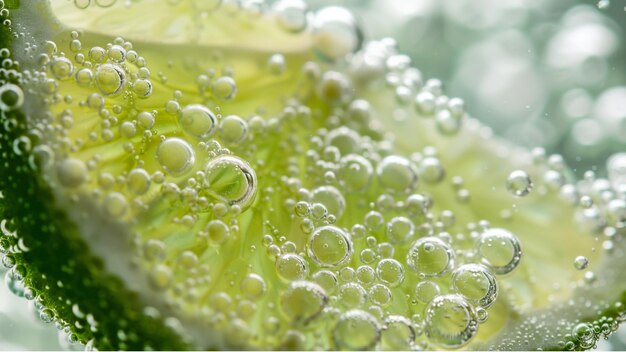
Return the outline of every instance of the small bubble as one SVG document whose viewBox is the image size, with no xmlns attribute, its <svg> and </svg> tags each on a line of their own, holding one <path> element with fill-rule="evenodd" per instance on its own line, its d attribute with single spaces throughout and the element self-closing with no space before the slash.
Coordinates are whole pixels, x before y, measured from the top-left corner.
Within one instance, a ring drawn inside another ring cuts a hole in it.
<svg viewBox="0 0 626 352">
<path fill-rule="evenodd" d="M 11 111 L 17 109 L 21 107 L 24 101 L 24 95 L 22 90 L 19 86 L 12 84 L 8 83 L 0 86 L 0 110 L 7 111 Z"/>
<path fill-rule="evenodd" d="M 57 176 L 59 181 L 63 186 L 72 188 L 77 187 L 84 183 L 87 179 L 88 173 L 85 163 L 81 160 L 73 158 L 66 158 L 58 164 L 57 169 Z"/>
<path fill-rule="evenodd" d="M 60 80 L 65 80 L 70 78 L 73 72 L 74 67 L 70 60 L 64 57 L 57 57 L 50 62 L 50 69 L 55 77 Z"/>
<path fill-rule="evenodd" d="M 246 122 L 240 117 L 235 115 L 230 115 L 223 118 L 220 122 L 220 137 L 225 144 L 230 145 L 235 145 L 239 144 L 244 141 L 248 134 L 248 126 Z"/>
<path fill-rule="evenodd" d="M 379 341 L 381 333 L 380 328 L 376 319 L 371 314 L 361 310 L 350 310 L 341 315 L 333 331 L 333 338 L 337 349 L 358 350 L 368 350 L 374 347 Z"/>
<path fill-rule="evenodd" d="M 189 143 L 182 139 L 178 138 L 169 138 L 162 141 L 157 150 L 156 155 L 157 159 L 165 171 L 173 175 L 181 175 L 190 169 L 193 165 L 195 161 L 195 154 Z"/>
<path fill-rule="evenodd" d="M 230 229 L 225 223 L 220 220 L 211 220 L 206 226 L 206 231 L 207 231 L 209 243 L 216 246 L 219 246 L 223 244 L 229 239 L 230 235 Z"/>
<path fill-rule="evenodd" d="M 471 302 L 486 308 L 492 305 L 496 300 L 498 292 L 497 282 L 495 277 L 485 266 L 474 264 L 466 264 L 455 269 L 453 273 L 452 286 L 455 291 L 463 295 Z"/>
<path fill-rule="evenodd" d="M 150 283 L 154 288 L 159 290 L 163 290 L 170 286 L 172 279 L 172 271 L 170 267 L 164 264 L 157 264 L 151 269 L 149 277 Z"/>
<path fill-rule="evenodd" d="M 214 113 L 205 106 L 197 104 L 187 105 L 180 111 L 179 122 L 184 131 L 193 136 L 200 139 L 205 139 L 211 136 L 214 132 L 217 119 Z"/>
<path fill-rule="evenodd" d="M 333 226 L 326 226 L 316 229 L 310 236 L 308 244 L 308 252 L 311 259 L 319 265 L 328 267 L 337 266 L 350 259 L 353 250 L 351 240 L 348 234 L 340 228 Z"/>
<path fill-rule="evenodd" d="M 427 276 L 438 276 L 450 270 L 454 265 L 454 252 L 447 244 L 437 237 L 424 237 L 415 241 L 410 248 L 407 254 L 406 260 L 409 268 L 418 273 Z"/>
<path fill-rule="evenodd" d="M 341 184 L 349 191 L 353 191 L 360 192 L 365 190 L 369 187 L 373 172 L 372 164 L 362 156 L 354 154 L 350 154 L 342 158 L 340 162 L 339 176 Z"/>
<path fill-rule="evenodd" d="M 319 285 L 328 293 L 332 293 L 336 288 L 338 284 L 338 280 L 335 274 L 328 270 L 321 270 L 316 272 L 316 273 L 312 275 L 312 279 Z"/>
<path fill-rule="evenodd" d="M 135 194 L 140 195 L 145 194 L 148 190 L 150 186 L 151 181 L 150 176 L 146 170 L 139 168 L 130 171 L 127 178 L 127 184 L 130 191 Z"/>
<path fill-rule="evenodd" d="M 521 197 L 525 196 L 531 192 L 533 185 L 533 183 L 529 175 L 525 171 L 517 170 L 510 173 L 506 181 L 506 187 L 509 192 L 517 197 Z"/>
<path fill-rule="evenodd" d="M 311 202 L 316 203 L 323 204 L 329 214 L 331 214 L 338 218 L 342 216 L 346 204 L 345 199 L 340 191 L 336 188 L 332 186 L 322 186 L 313 190 L 311 197 Z"/>
<path fill-rule="evenodd" d="M 415 291 L 415 297 L 420 301 L 424 303 L 428 303 L 434 299 L 440 293 L 440 289 L 438 285 L 434 282 L 429 280 L 424 280 L 426 281 L 421 281 L 416 284 Z"/>
<path fill-rule="evenodd" d="M 405 158 L 398 156 L 386 156 L 380 163 L 377 168 L 377 173 L 379 181 L 382 187 L 390 191 L 403 192 L 413 190 L 417 183 L 417 175 L 416 171 L 410 162 Z"/>
<path fill-rule="evenodd" d="M 361 47 L 363 39 L 362 33 L 354 17 L 351 12 L 344 8 L 335 6 L 323 8 L 317 11 L 313 19 L 313 46 L 316 53 L 323 59 L 331 61 L 339 59 L 350 53 L 354 52 Z"/>
<path fill-rule="evenodd" d="M 111 60 L 117 63 L 122 63 L 126 58 L 126 51 L 122 46 L 118 45 L 112 45 L 109 49 L 108 51 L 108 55 Z"/>
<path fill-rule="evenodd" d="M 427 183 L 434 184 L 439 182 L 443 180 L 445 173 L 445 171 L 439 159 L 435 157 L 426 157 L 420 161 L 417 170 L 419 176 L 423 181 Z"/>
<path fill-rule="evenodd" d="M 101 47 L 96 46 L 91 48 L 90 49 L 88 55 L 91 60 L 97 63 L 98 63 L 102 62 L 105 58 L 106 53 L 105 49 Z"/>
<path fill-rule="evenodd" d="M 518 265 L 521 260 L 522 252 L 519 241 L 515 235 L 504 229 L 494 228 L 487 230 L 481 234 L 478 244 L 478 253 L 482 258 L 482 262 L 495 272 L 495 274 L 501 275 L 506 274 L 514 270 Z"/>
<path fill-rule="evenodd" d="M 139 78 L 132 83 L 132 90 L 137 96 L 141 98 L 145 98 L 149 97 L 152 93 L 152 83 L 151 81 L 147 79 L 143 79 Z"/>
<path fill-rule="evenodd" d="M 105 210 L 106 214 L 114 218 L 118 218 L 123 216 L 126 212 L 128 208 L 128 203 L 126 198 L 120 193 L 116 192 L 111 192 L 113 193 L 108 194 L 104 201 L 103 205 Z"/>
<path fill-rule="evenodd" d="M 392 302 L 392 293 L 390 289 L 386 286 L 382 284 L 374 284 L 369 290 L 368 295 L 371 302 L 380 306 L 385 307 L 389 306 Z"/>
<path fill-rule="evenodd" d="M 387 224 L 387 232 L 386 230 L 387 237 L 391 243 L 402 243 L 411 240 L 414 235 L 414 225 L 412 221 L 405 217 L 400 216 L 392 218 Z"/>
<path fill-rule="evenodd" d="M 338 296 L 339 301 L 342 306 L 349 309 L 361 307 L 365 302 L 366 296 L 366 292 L 364 288 L 359 284 L 354 282 L 347 282 L 339 287 L 339 291 Z"/>
<path fill-rule="evenodd" d="M 293 281 L 289 286 L 280 296 L 280 305 L 282 313 L 293 323 L 305 323 L 318 316 L 328 301 L 326 294 L 322 287 L 314 283 L 306 281 Z"/>
<path fill-rule="evenodd" d="M 218 78 L 213 84 L 212 88 L 214 96 L 221 100 L 231 100 L 235 98 L 237 91 L 237 86 L 234 79 L 228 76 L 224 76 Z"/>
<path fill-rule="evenodd" d="M 267 285 L 262 277 L 256 274 L 249 274 L 240 282 L 240 288 L 243 294 L 247 297 L 251 299 L 257 299 L 261 297 L 265 293 L 267 289 Z"/>
<path fill-rule="evenodd" d="M 404 268 L 397 260 L 388 258 L 382 260 L 377 264 L 376 271 L 377 275 L 381 282 L 385 283 L 391 287 L 395 287 L 399 285 L 403 282 L 404 278 Z"/>
<path fill-rule="evenodd" d="M 121 92 L 124 85 L 126 81 L 126 75 L 122 68 L 116 65 L 108 64 L 104 64 L 97 67 L 95 73 L 95 81 L 98 88 L 102 94 L 107 95 L 115 95 Z"/>
<path fill-rule="evenodd" d="M 84 9 L 86 8 L 91 4 L 91 0 L 74 0 L 74 3 L 76 7 L 80 9 Z"/>
<path fill-rule="evenodd" d="M 600 10 L 604 10 L 609 8 L 608 7 L 610 6 L 610 0 L 599 0 L 597 4 L 597 6 Z"/>
<path fill-rule="evenodd" d="M 583 270 L 587 268 L 589 264 L 589 261 L 587 257 L 583 256 L 577 256 L 574 261 L 574 267 L 579 270 Z"/>
<path fill-rule="evenodd" d="M 478 322 L 474 308 L 460 295 L 445 295 L 437 297 L 430 302 L 426 308 L 425 313 L 425 330 L 426 334 L 432 342 L 439 346 L 447 348 L 457 348 L 466 344 L 475 336 L 478 330 Z"/>
<path fill-rule="evenodd" d="M 269 57 L 267 65 L 268 65 L 268 69 L 270 73 L 277 76 L 282 74 L 285 71 L 286 67 L 285 57 L 281 54 L 274 54 Z"/>
<path fill-rule="evenodd" d="M 384 326 L 381 337 L 381 343 L 384 350 L 395 350 L 399 351 L 404 350 L 410 350 L 410 347 L 413 345 L 416 335 L 413 325 L 409 319 L 403 316 L 397 315 L 390 315 L 385 319 Z"/>
<path fill-rule="evenodd" d="M 279 277 L 286 281 L 302 280 L 307 277 L 308 272 L 308 268 L 306 262 L 303 258 L 296 254 L 291 253 L 287 253 L 280 256 L 276 261 L 276 270 Z"/>
<path fill-rule="evenodd" d="M 285 30 L 292 33 L 297 33 L 303 31 L 307 26 L 307 14 L 308 8 L 305 2 L 301 0 L 280 0 L 274 4 L 274 13 L 279 26 Z"/>
<path fill-rule="evenodd" d="M 76 72 L 75 77 L 76 82 L 79 86 L 84 87 L 89 87 L 91 84 L 93 80 L 93 73 L 90 69 L 86 68 L 81 68 Z"/>
<path fill-rule="evenodd" d="M 214 196 L 227 202 L 232 205 L 237 205 L 242 208 L 249 206 L 254 199 L 257 189 L 257 180 L 255 171 L 245 160 L 235 156 L 223 155 L 209 161 L 205 169 L 205 179 L 208 184 L 208 188 Z"/>
</svg>

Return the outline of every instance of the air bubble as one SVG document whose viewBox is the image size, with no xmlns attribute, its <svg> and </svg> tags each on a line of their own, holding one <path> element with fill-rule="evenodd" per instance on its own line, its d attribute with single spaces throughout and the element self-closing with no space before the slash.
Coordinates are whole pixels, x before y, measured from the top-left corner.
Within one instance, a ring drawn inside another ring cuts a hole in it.
<svg viewBox="0 0 626 352">
<path fill-rule="evenodd" d="M 387 232 L 386 230 L 387 237 L 391 243 L 403 243 L 410 240 L 414 235 L 414 225 L 412 221 L 405 217 L 401 216 L 392 218 L 387 224 Z"/>
<path fill-rule="evenodd" d="M 510 173 L 506 181 L 506 187 L 509 192 L 514 195 L 518 197 L 522 197 L 528 195 L 532 189 L 533 185 L 531 178 L 525 171 L 517 170 Z"/>
<path fill-rule="evenodd" d="M 413 167 L 407 159 L 399 156 L 386 156 L 380 163 L 377 168 L 377 173 L 379 181 L 382 187 L 390 191 L 405 192 L 414 189 L 417 183 L 417 174 Z"/>
<path fill-rule="evenodd" d="M 303 31 L 307 26 L 307 12 L 308 8 L 305 2 L 301 0 L 279 0 L 274 6 L 274 13 L 279 26 L 285 30 L 292 33 L 297 33 Z"/>
<path fill-rule="evenodd" d="M 215 246 L 220 246 L 228 240 L 230 236 L 230 231 L 229 227 L 225 223 L 220 220 L 212 220 L 206 225 L 206 229 L 208 236 L 209 243 Z"/>
<path fill-rule="evenodd" d="M 55 57 L 50 63 L 50 69 L 55 78 L 59 80 L 64 80 L 69 79 L 72 75 L 74 69 L 73 65 L 70 60 L 64 57 Z"/>
<path fill-rule="evenodd" d="M 322 310 L 329 300 L 322 287 L 314 283 L 306 281 L 293 281 L 289 286 L 280 296 L 280 306 L 282 312 L 293 324 L 306 323 L 320 314 Z"/>
<path fill-rule="evenodd" d="M 369 290 L 369 298 L 371 302 L 380 306 L 384 308 L 390 305 L 392 301 L 392 293 L 390 289 L 386 286 L 382 284 L 374 284 Z"/>
<path fill-rule="evenodd" d="M 369 186 L 372 178 L 373 170 L 371 163 L 361 155 L 351 154 L 342 158 L 340 162 L 339 176 L 342 184 L 348 191 L 357 191 L 357 192 L 366 190 Z"/>
<path fill-rule="evenodd" d="M 104 8 L 113 6 L 116 2 L 118 0 L 95 0 L 96 4 L 101 7 Z"/>
<path fill-rule="evenodd" d="M 386 284 L 391 287 L 395 287 L 399 285 L 403 282 L 404 278 L 404 268 L 397 260 L 388 258 L 382 260 L 377 264 L 376 271 L 377 275 L 381 282 Z"/>
<path fill-rule="evenodd" d="M 338 295 L 339 303 L 344 307 L 349 309 L 361 307 L 365 302 L 366 296 L 366 292 L 363 287 L 359 284 L 354 282 L 347 282 L 339 287 L 339 291 Z"/>
<path fill-rule="evenodd" d="M 340 104 L 348 101 L 351 94 L 350 82 L 344 74 L 336 71 L 327 71 L 321 78 L 317 87 L 317 94 L 321 99 L 330 104 Z"/>
<path fill-rule="evenodd" d="M 316 53 L 323 59 L 331 61 L 339 59 L 350 53 L 354 52 L 361 47 L 363 39 L 361 31 L 352 13 L 346 9 L 341 7 L 332 6 L 323 8 L 316 13 L 313 20 L 313 46 Z"/>
<path fill-rule="evenodd" d="M 140 112 L 137 117 L 137 121 L 139 125 L 140 126 L 145 129 L 149 129 L 153 127 L 155 123 L 155 119 L 154 115 L 148 112 Z"/>
<path fill-rule="evenodd" d="M 212 88 L 214 96 L 221 100 L 231 100 L 235 98 L 237 91 L 237 86 L 234 79 L 228 76 L 224 76 L 218 78 L 213 84 Z"/>
<path fill-rule="evenodd" d="M 361 310 L 350 310 L 341 315 L 333 331 L 333 338 L 337 349 L 358 350 L 368 350 L 373 348 L 379 341 L 381 333 L 380 328 L 376 319 L 371 314 Z"/>
<path fill-rule="evenodd" d="M 577 256 L 574 261 L 574 267 L 579 270 L 583 270 L 587 268 L 589 264 L 589 261 L 587 257 L 583 256 Z"/>
<path fill-rule="evenodd" d="M 421 281 L 416 284 L 415 291 L 415 296 L 419 301 L 424 303 L 428 303 L 433 300 L 440 293 L 440 289 L 436 282 L 431 281 L 427 280 L 425 281 Z"/>
<path fill-rule="evenodd" d="M 307 277 L 308 272 L 308 268 L 306 262 L 303 258 L 296 254 L 288 253 L 289 254 L 284 254 L 279 257 L 276 262 L 276 270 L 279 277 L 286 281 L 302 280 Z"/>
<path fill-rule="evenodd" d="M 492 305 L 496 300 L 498 292 L 498 288 L 495 276 L 485 266 L 474 264 L 465 264 L 453 271 L 452 286 L 454 290 L 467 298 L 471 302 L 486 308 Z"/>
<path fill-rule="evenodd" d="M 93 80 L 93 73 L 90 69 L 86 68 L 82 68 L 76 72 L 75 77 L 76 82 L 79 86 L 84 87 L 89 87 L 91 84 Z"/>
<path fill-rule="evenodd" d="M 312 192 L 311 197 L 311 202 L 323 204 L 326 209 L 327 209 L 328 213 L 334 215 L 336 218 L 340 218 L 345 208 L 346 203 L 344 198 L 341 192 L 336 188 L 332 186 L 322 186 L 317 188 Z"/>
<path fill-rule="evenodd" d="M 88 7 L 90 5 L 91 1 L 92 0 L 74 0 L 74 3 L 76 7 L 80 9 L 84 9 Z"/>
<path fill-rule="evenodd" d="M 439 159 L 434 157 L 426 157 L 420 162 L 417 170 L 418 174 L 422 180 L 428 183 L 434 184 L 440 182 L 444 177 L 445 171 Z"/>
<path fill-rule="evenodd" d="M 17 109 L 21 107 L 24 101 L 24 95 L 22 89 L 18 86 L 10 83 L 0 86 L 0 110 L 5 111 L 11 111 Z"/>
<path fill-rule="evenodd" d="M 79 186 L 84 183 L 87 179 L 87 168 L 84 162 L 81 160 L 73 158 L 66 158 L 59 163 L 57 167 L 57 173 L 58 179 L 61 184 L 66 187 L 74 188 Z"/>
<path fill-rule="evenodd" d="M 104 64 L 97 67 L 95 73 L 95 81 L 98 88 L 102 94 L 107 95 L 114 95 L 120 93 L 126 81 L 126 75 L 121 67 L 115 65 L 109 64 Z"/>
<path fill-rule="evenodd" d="M 312 275 L 312 279 L 319 285 L 328 293 L 332 293 L 336 289 L 338 282 L 336 275 L 332 272 L 328 270 L 321 270 L 316 272 L 316 273 Z"/>
<path fill-rule="evenodd" d="M 520 262 L 522 253 L 519 241 L 515 235 L 505 229 L 496 228 L 486 230 L 480 237 L 478 244 L 478 253 L 482 258 L 482 262 L 499 275 L 506 274 L 514 270 Z"/>
<path fill-rule="evenodd" d="M 247 298 L 255 300 L 260 298 L 267 290 L 267 285 L 262 277 L 256 274 L 251 273 L 246 276 L 240 283 L 240 288 L 242 292 Z"/>
<path fill-rule="evenodd" d="M 240 117 L 235 115 L 230 115 L 223 118 L 220 123 L 220 137 L 225 144 L 230 145 L 236 145 L 241 143 L 245 139 L 248 134 L 248 126 L 246 122 Z"/>
<path fill-rule="evenodd" d="M 151 181 L 150 176 L 146 170 L 139 168 L 130 171 L 128 175 L 127 180 L 128 189 L 133 193 L 137 195 L 141 195 L 146 193 L 150 186 Z"/>
<path fill-rule="evenodd" d="M 122 46 L 118 45 L 112 45 L 109 49 L 108 51 L 108 55 L 111 60 L 117 63 L 122 63 L 126 58 L 126 51 Z"/>
<path fill-rule="evenodd" d="M 281 54 L 272 54 L 268 60 L 268 71 L 272 74 L 277 76 L 280 75 L 284 72 L 286 68 L 285 57 Z"/>
<path fill-rule="evenodd" d="M 329 267 L 338 266 L 351 258 L 353 250 L 351 240 L 348 234 L 340 228 L 333 226 L 324 226 L 315 230 L 310 236 L 307 248 L 310 258 L 316 263 L 321 266 Z"/>
<path fill-rule="evenodd" d="M 189 143 L 182 139 L 178 138 L 169 138 L 162 141 L 158 148 L 156 153 L 157 159 L 166 172 L 176 176 L 183 174 L 191 168 L 195 161 L 195 154 Z"/>
<path fill-rule="evenodd" d="M 385 320 L 381 336 L 381 345 L 384 350 L 395 350 L 399 351 L 404 350 L 410 350 L 410 348 L 413 344 L 416 337 L 415 331 L 411 322 L 408 318 L 398 315 L 390 315 Z"/>
<path fill-rule="evenodd" d="M 125 197 L 121 194 L 117 192 L 111 192 L 104 200 L 103 206 L 106 214 L 114 218 L 119 218 L 123 216 L 126 212 L 128 208 L 128 203 Z"/>
<path fill-rule="evenodd" d="M 187 133 L 199 139 L 205 139 L 211 136 L 214 132 L 217 119 L 214 113 L 205 106 L 197 104 L 187 105 L 180 111 L 179 122 L 183 130 Z"/>
<path fill-rule="evenodd" d="M 357 280 L 362 284 L 366 286 L 368 286 L 373 283 L 376 279 L 376 273 L 374 269 L 369 266 L 365 265 L 364 265 L 357 267 L 356 274 Z"/>
<path fill-rule="evenodd" d="M 132 89 L 133 91 L 137 96 L 141 98 L 145 98 L 149 97 L 152 93 L 152 83 L 151 81 L 147 79 L 143 79 L 139 78 L 132 83 Z"/>
<path fill-rule="evenodd" d="M 437 237 L 424 237 L 415 241 L 410 248 L 407 254 L 407 264 L 413 271 L 426 276 L 438 276 L 450 270 L 454 265 L 454 252 L 447 244 Z"/>
<path fill-rule="evenodd" d="M 341 155 L 346 155 L 354 153 L 358 154 L 359 150 L 361 147 L 361 138 L 359 134 L 353 130 L 347 127 L 343 126 L 329 132 L 326 136 L 326 144 L 335 147 L 340 151 Z"/>
<path fill-rule="evenodd" d="M 163 290 L 169 287 L 172 281 L 172 271 L 170 267 L 164 264 L 157 264 L 151 269 L 149 277 L 149 282 L 154 288 L 159 290 Z"/>
<path fill-rule="evenodd" d="M 95 46 L 90 49 L 88 55 L 91 60 L 97 63 L 99 63 L 103 61 L 105 57 L 106 53 L 105 49 L 101 47 Z"/>
<path fill-rule="evenodd" d="M 478 321 L 473 307 L 461 295 L 444 295 L 437 297 L 430 302 L 426 308 L 425 313 L 425 331 L 431 342 L 439 346 L 447 348 L 458 348 L 468 343 L 476 334 L 478 330 Z"/>
<path fill-rule="evenodd" d="M 237 205 L 242 208 L 249 206 L 256 195 L 257 185 L 257 180 L 255 171 L 248 163 L 239 157 L 227 155 L 223 155 L 209 161 L 205 169 L 205 179 L 208 184 L 208 188 L 213 195 L 227 202 L 232 205 Z"/>
</svg>

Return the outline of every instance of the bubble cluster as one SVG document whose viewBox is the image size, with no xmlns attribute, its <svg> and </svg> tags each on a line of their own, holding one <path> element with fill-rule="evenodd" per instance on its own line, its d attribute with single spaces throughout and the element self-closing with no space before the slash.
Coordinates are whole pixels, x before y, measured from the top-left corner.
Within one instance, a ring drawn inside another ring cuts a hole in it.
<svg viewBox="0 0 626 352">
<path fill-rule="evenodd" d="M 479 335 L 503 309 L 519 309 L 522 315 L 526 301 L 510 288 L 523 281 L 522 258 L 543 253 L 532 245 L 522 251 L 522 239 L 533 237 L 535 217 L 520 203 L 535 198 L 550 202 L 557 198 L 571 205 L 585 229 L 603 239 L 597 250 L 613 251 L 626 221 L 623 152 L 609 159 L 607 180 L 590 174 L 577 183 L 572 180 L 561 157 L 536 150 L 532 164 L 519 169 L 495 167 L 491 155 L 479 164 L 484 148 L 497 155 L 499 164 L 511 154 L 465 113 L 465 102 L 445 95 L 440 80 L 425 80 L 390 38 L 364 44 L 359 24 L 349 10 L 331 6 L 312 13 L 301 0 L 281 0 L 272 5 L 271 16 L 261 16 L 267 8 L 263 1 L 169 1 L 172 10 L 193 9 L 194 37 L 188 44 L 164 51 L 138 39 L 89 37 L 89 32 L 61 32 L 59 40 L 28 49 L 42 55 L 18 81 L 0 87 L 0 110 L 8 116 L 26 106 L 45 106 L 46 111 L 20 120 L 2 119 L 7 131 L 23 122 L 27 131 L 10 142 L 15 155 L 24 157 L 62 204 L 88 204 L 96 213 L 73 206 L 67 212 L 74 220 L 98 216 L 125 240 L 138 287 L 147 286 L 157 306 L 151 314 L 158 317 L 163 306 L 173 318 L 166 323 L 182 330 L 194 323 L 223 340 L 223 349 L 347 349 L 422 350 L 464 347 Z M 311 51 L 271 50 L 245 55 L 231 47 L 204 43 L 203 30 L 224 19 L 248 30 L 270 24 L 292 39 L 307 36 L 313 42 Z M 569 337 L 588 342 L 597 333 L 579 320 L 567 327 Z M 75 1 L 72 5 L 81 11 L 112 6 L 116 1 Z M 30 293 L 11 268 L 11 290 L 26 296 Z M 3 240 L 12 236 L 0 237 L 0 249 L 7 253 L 20 246 Z M 589 258 L 581 256 L 574 259 L 575 269 L 587 269 Z M 579 284 L 593 286 L 594 274 L 586 270 Z M 40 309 L 41 320 L 55 321 L 55 311 Z M 557 288 L 550 292 L 540 281 L 537 289 L 561 297 Z M 11 255 L 2 257 L 6 267 L 16 267 Z"/>
</svg>

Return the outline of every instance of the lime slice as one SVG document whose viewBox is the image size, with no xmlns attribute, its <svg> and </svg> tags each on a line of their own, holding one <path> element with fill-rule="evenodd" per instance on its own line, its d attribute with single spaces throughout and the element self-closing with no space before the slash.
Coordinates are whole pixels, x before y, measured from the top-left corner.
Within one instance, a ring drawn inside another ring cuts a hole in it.
<svg viewBox="0 0 626 352">
<path fill-rule="evenodd" d="M 623 234 L 626 215 L 623 156 L 610 159 L 611 180 L 588 176 L 576 181 L 559 156 L 522 150 L 499 139 L 465 113 L 462 100 L 445 96 L 438 80 L 425 80 L 389 39 L 364 43 L 357 21 L 343 8 L 329 7 L 310 14 L 301 0 L 283 0 L 269 9 L 263 1 L 77 1 L 3 2 L 1 117 L 2 250 L 14 293 L 35 301 L 42 319 L 68 331 L 69 341 L 101 349 L 387 349 L 569 349 L 593 347 L 598 338 L 612 333 L 624 318 Z"/>
</svg>

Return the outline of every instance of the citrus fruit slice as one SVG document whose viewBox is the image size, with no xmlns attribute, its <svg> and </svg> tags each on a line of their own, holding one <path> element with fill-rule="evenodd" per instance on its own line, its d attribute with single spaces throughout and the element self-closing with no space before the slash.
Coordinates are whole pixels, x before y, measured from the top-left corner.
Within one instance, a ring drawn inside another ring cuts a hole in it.
<svg viewBox="0 0 626 352">
<path fill-rule="evenodd" d="M 623 156 L 610 161 L 611 179 L 589 176 L 577 181 L 559 156 L 520 149 L 496 137 L 465 113 L 462 100 L 444 95 L 440 80 L 425 80 L 389 38 L 365 43 L 357 20 L 345 8 L 328 7 L 312 13 L 302 1 L 284 0 L 268 8 L 263 1 L 80 1 L 2 2 L 0 168 L 3 264 L 10 268 L 10 285 L 17 294 L 36 301 L 41 318 L 66 330 L 70 341 L 101 349 L 490 349 L 560 349 L 591 348 L 599 337 L 613 332 L 624 318 L 623 234 L 626 217 Z"/>
</svg>

